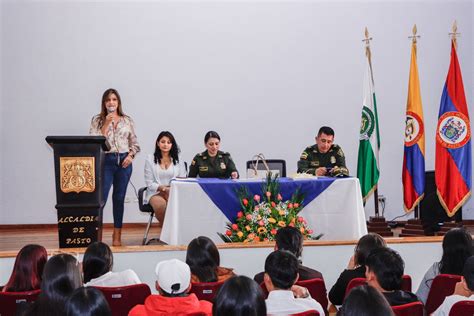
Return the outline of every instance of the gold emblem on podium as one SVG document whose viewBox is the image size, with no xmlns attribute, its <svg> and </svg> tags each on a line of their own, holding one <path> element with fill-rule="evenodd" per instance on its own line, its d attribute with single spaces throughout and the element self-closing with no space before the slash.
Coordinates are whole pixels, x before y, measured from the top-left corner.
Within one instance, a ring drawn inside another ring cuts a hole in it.
<svg viewBox="0 0 474 316">
<path fill-rule="evenodd" d="M 95 161 L 94 157 L 60 157 L 60 171 L 61 191 L 65 193 L 74 192 L 78 193 L 81 192 L 95 192 Z"/>
</svg>

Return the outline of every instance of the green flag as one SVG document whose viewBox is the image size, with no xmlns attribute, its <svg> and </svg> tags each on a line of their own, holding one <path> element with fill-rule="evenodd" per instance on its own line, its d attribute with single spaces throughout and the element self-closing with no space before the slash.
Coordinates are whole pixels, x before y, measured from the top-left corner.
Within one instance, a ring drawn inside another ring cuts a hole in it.
<svg viewBox="0 0 474 316">
<path fill-rule="evenodd" d="M 379 177 L 380 172 L 379 165 L 379 151 L 380 145 L 379 126 L 373 77 L 369 46 L 366 47 L 367 57 L 367 67 L 364 78 L 363 104 L 361 120 L 359 149 L 358 154 L 358 159 L 357 176 L 360 182 L 363 199 L 366 200 L 376 187 Z"/>
</svg>

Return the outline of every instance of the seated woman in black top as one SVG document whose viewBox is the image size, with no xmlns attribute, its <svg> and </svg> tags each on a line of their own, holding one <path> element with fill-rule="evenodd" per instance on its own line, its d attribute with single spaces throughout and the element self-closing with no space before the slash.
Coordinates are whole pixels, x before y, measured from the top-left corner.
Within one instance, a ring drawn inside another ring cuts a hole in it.
<svg viewBox="0 0 474 316">
<path fill-rule="evenodd" d="M 377 248 L 386 247 L 385 240 L 379 235 L 375 233 L 370 233 L 360 238 L 355 248 L 354 254 L 350 260 L 347 269 L 342 272 L 334 285 L 331 289 L 328 295 L 330 302 L 334 305 L 342 305 L 344 298 L 347 286 L 352 279 L 357 278 L 365 278 L 366 265 L 366 259 L 372 250 Z"/>
<path fill-rule="evenodd" d="M 191 164 L 188 176 L 193 178 L 198 176 L 201 178 L 222 178 L 226 179 L 228 178 L 237 179 L 239 176 L 234 163 L 229 153 L 220 151 L 219 149 L 220 145 L 220 137 L 217 132 L 210 131 L 206 133 L 204 141 L 207 150 L 195 156 Z"/>
</svg>

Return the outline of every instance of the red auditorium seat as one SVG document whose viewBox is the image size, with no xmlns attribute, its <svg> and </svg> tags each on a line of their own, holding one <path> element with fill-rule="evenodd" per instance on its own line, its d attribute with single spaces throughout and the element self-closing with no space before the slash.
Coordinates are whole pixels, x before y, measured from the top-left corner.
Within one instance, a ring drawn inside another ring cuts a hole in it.
<svg viewBox="0 0 474 316">
<path fill-rule="evenodd" d="M 110 306 L 113 316 L 126 316 L 133 307 L 139 304 L 144 304 L 146 298 L 151 294 L 151 290 L 147 284 L 137 284 L 133 285 L 119 287 L 95 287 L 102 292 Z"/>
<path fill-rule="evenodd" d="M 434 279 L 431 286 L 427 299 L 425 307 L 428 315 L 432 313 L 441 305 L 444 300 L 446 296 L 451 296 L 454 292 L 455 286 L 457 282 L 461 281 L 461 276 L 457 275 L 443 274 L 438 274 Z"/>
<path fill-rule="evenodd" d="M 449 313 L 449 316 L 470 316 L 474 315 L 474 301 L 459 301 L 453 305 Z"/>
<path fill-rule="evenodd" d="M 392 310 L 393 310 L 396 316 L 423 316 L 423 306 L 422 302 L 418 301 L 402 305 L 394 306 L 392 306 Z"/>
<path fill-rule="evenodd" d="M 315 310 L 307 310 L 309 311 L 305 311 L 300 313 L 295 314 L 291 314 L 291 316 L 320 316 L 319 312 Z"/>
<path fill-rule="evenodd" d="M 214 302 L 213 301 L 219 289 L 223 284 L 224 283 L 222 280 L 221 282 L 217 282 L 197 283 L 192 283 L 190 293 L 194 293 L 198 298 L 200 300 L 205 300 L 210 302 Z"/>
<path fill-rule="evenodd" d="M 362 285 L 366 283 L 366 279 L 364 278 L 353 278 L 349 283 L 346 289 L 345 296 L 346 297 L 349 293 L 352 288 Z M 402 278 L 402 282 L 401 289 L 405 291 L 411 292 L 412 286 L 412 280 L 410 275 L 403 275 Z"/>
<path fill-rule="evenodd" d="M 39 290 L 32 290 L 34 291 L 18 292 L 0 292 L 0 316 L 15 316 L 18 304 L 25 302 L 34 302 L 38 297 L 41 291 Z"/>
</svg>

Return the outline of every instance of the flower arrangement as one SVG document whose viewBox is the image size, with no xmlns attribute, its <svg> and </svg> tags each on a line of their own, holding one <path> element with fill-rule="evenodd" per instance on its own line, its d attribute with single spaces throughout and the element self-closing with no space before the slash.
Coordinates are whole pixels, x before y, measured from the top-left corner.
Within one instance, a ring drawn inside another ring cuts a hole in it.
<svg viewBox="0 0 474 316">
<path fill-rule="evenodd" d="M 248 191 L 246 187 L 240 187 L 237 193 L 242 209 L 238 212 L 234 223 L 228 223 L 225 234 L 218 233 L 224 242 L 249 242 L 270 241 L 274 240 L 278 229 L 289 226 L 294 227 L 300 231 L 305 239 L 318 239 L 323 235 L 312 237 L 313 231 L 307 227 L 307 223 L 305 219 L 297 214 L 302 210 L 302 204 L 304 196 L 297 190 L 293 194 L 290 200 L 283 201 L 279 189 L 279 184 L 277 180 L 277 176 L 273 176 L 269 172 L 266 179 L 262 187 L 262 195 L 251 195 Z"/>
</svg>

